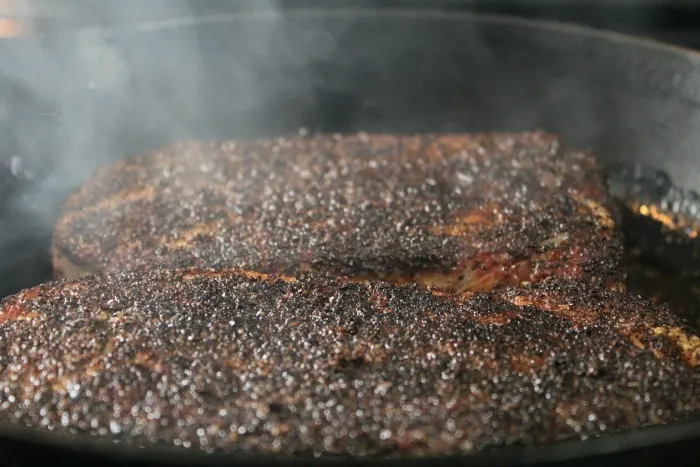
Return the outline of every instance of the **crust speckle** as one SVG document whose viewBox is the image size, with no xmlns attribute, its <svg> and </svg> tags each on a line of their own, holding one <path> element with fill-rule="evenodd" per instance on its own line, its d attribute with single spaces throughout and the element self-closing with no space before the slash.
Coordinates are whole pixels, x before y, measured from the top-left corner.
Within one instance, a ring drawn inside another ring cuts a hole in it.
<svg viewBox="0 0 700 467">
<path fill-rule="evenodd" d="M 424 135 L 402 136 L 374 134 L 330 135 L 219 143 L 183 142 L 101 169 L 66 201 L 53 238 L 57 270 L 70 263 L 62 274 L 70 277 L 75 271 L 110 272 L 159 267 L 239 267 L 267 273 L 279 272 L 292 275 L 309 270 L 341 275 L 378 278 L 446 288 L 453 291 L 480 290 L 539 281 L 551 276 L 582 280 L 618 289 L 624 282 L 621 241 L 612 221 L 612 205 L 601 173 L 591 155 L 565 148 L 554 135 L 535 132 L 456 135 Z"/>
<path fill-rule="evenodd" d="M 0 312 L 0 420 L 59 432 L 82 433 L 140 444 L 163 443 L 206 450 L 295 455 L 337 454 L 395 456 L 477 451 L 513 443 L 543 443 L 583 438 L 670 421 L 700 413 L 700 368 L 697 364 L 697 340 L 668 310 L 633 296 L 575 282 L 548 280 L 541 283 L 484 293 L 447 294 L 410 285 L 402 286 L 301 275 L 296 280 L 246 271 L 185 269 L 105 275 L 45 284 L 3 300 Z"/>
</svg>

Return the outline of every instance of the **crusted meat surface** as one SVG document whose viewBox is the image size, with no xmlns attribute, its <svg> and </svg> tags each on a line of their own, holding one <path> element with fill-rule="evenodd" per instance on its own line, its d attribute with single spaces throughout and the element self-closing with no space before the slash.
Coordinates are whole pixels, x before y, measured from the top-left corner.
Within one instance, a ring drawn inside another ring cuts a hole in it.
<svg viewBox="0 0 700 467">
<path fill-rule="evenodd" d="M 80 433 L 144 445 L 159 443 L 210 450 L 284 454 L 419 455 L 434 453 L 468 452 L 515 443 L 545 443 L 661 423 L 700 413 L 700 340 L 688 332 L 667 309 L 627 294 L 576 282 L 549 280 L 528 286 L 457 295 L 429 291 L 414 284 L 398 286 L 381 281 L 354 281 L 307 275 L 294 278 L 241 271 L 188 269 L 122 273 L 44 284 L 3 300 L 0 310 L 0 420 L 61 432 Z"/>
<path fill-rule="evenodd" d="M 620 288 L 625 279 L 620 267 L 622 250 L 604 180 L 591 154 L 564 148 L 556 136 L 535 132 L 515 133 L 395 136 L 376 134 L 329 135 L 224 143 L 184 142 L 105 167 L 70 196 L 57 223 L 53 241 L 54 266 L 58 277 L 159 267 L 237 267 L 272 273 L 322 272 L 355 277 L 387 279 L 396 283 L 414 282 L 453 291 L 482 291 L 556 276 Z"/>
</svg>

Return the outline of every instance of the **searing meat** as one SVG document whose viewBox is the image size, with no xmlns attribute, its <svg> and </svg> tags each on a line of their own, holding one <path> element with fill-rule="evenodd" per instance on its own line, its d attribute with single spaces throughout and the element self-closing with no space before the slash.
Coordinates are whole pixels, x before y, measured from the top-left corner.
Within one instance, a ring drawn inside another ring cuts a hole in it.
<svg viewBox="0 0 700 467">
<path fill-rule="evenodd" d="M 52 241 L 54 264 L 58 277 L 146 268 L 199 267 L 240 267 L 268 273 L 316 271 L 359 278 L 380 278 L 396 283 L 414 282 L 451 291 L 486 291 L 498 287 L 538 281 L 553 276 L 621 288 L 625 278 L 620 267 L 622 249 L 604 180 L 591 154 L 565 148 L 555 136 L 537 132 L 516 134 L 428 135 L 400 136 L 364 134 L 304 137 L 223 143 L 184 142 L 102 168 L 66 201 Z"/>
<path fill-rule="evenodd" d="M 397 286 L 380 281 L 353 281 L 309 275 L 293 278 L 234 270 L 204 271 L 190 269 L 97 276 L 41 285 L 4 300 L 0 309 L 0 420 L 60 432 L 76 432 L 141 444 L 160 443 L 211 450 L 231 450 L 257 453 L 383 455 L 470 452 L 511 443 L 547 443 L 667 422 L 700 412 L 700 338 L 690 335 L 671 313 L 634 296 L 578 283 L 554 280 L 486 293 L 447 294 L 410 285 Z"/>
</svg>

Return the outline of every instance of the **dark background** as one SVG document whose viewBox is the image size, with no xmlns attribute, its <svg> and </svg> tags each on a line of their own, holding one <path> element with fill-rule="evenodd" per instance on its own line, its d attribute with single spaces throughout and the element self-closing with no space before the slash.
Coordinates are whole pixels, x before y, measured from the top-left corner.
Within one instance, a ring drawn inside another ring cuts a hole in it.
<svg viewBox="0 0 700 467">
<path fill-rule="evenodd" d="M 108 26 L 116 23 L 165 20 L 190 16 L 218 14 L 234 11 L 242 5 L 249 7 L 272 4 L 279 7 L 292 6 L 338 7 L 373 6 L 409 6 L 417 8 L 435 8 L 467 10 L 571 22 L 653 38 L 677 44 L 700 49 L 700 1 L 684 0 L 246 0 L 240 1 L 220 0 L 5 0 L 0 2 L 0 16 L 31 19 L 38 29 L 55 28 L 70 28 L 90 26 Z"/>
<path fill-rule="evenodd" d="M 234 11 L 242 4 L 247 7 L 273 4 L 280 7 L 291 6 L 339 7 L 372 6 L 408 6 L 419 8 L 465 9 L 474 11 L 571 22 L 653 38 L 689 47 L 700 49 L 700 1 L 684 0 L 247 0 L 241 1 L 219 0 L 6 0 L 0 2 L 0 16 L 23 18 L 32 18 L 38 29 L 55 28 L 71 28 L 89 26 L 108 26 L 116 23 L 165 20 L 190 16 L 219 14 Z"/>
</svg>

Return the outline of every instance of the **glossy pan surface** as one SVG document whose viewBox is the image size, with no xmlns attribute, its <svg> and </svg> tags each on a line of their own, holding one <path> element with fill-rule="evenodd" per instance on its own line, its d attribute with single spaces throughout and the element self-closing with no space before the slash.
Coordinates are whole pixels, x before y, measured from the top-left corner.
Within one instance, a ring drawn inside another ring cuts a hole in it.
<svg viewBox="0 0 700 467">
<path fill-rule="evenodd" d="M 2 202 L 0 242 L 0 292 L 3 296 L 48 278 L 47 250 L 50 230 L 60 200 L 98 165 L 177 139 L 253 137 L 291 133 L 302 127 L 312 131 L 383 131 L 394 132 L 511 130 L 544 129 L 562 134 L 569 144 L 593 149 L 603 164 L 640 164 L 665 171 L 680 188 L 700 188 L 700 55 L 647 41 L 565 25 L 428 10 L 347 8 L 321 10 L 291 9 L 284 14 L 260 11 L 102 31 L 92 30 L 24 39 L 0 44 L 0 101 L 7 110 L 1 135 L 7 149 L 34 163 L 34 183 Z M 699 454 L 700 420 L 691 421 L 563 445 L 505 449 L 466 458 L 445 458 L 464 465 L 519 465 L 596 457 L 597 464 L 628 462 L 649 466 Z M 20 466 L 32 456 L 59 456 L 105 463 L 207 464 L 291 463 L 287 460 L 208 456 L 171 450 L 110 447 L 86 439 L 64 439 L 8 426 L 0 428 L 0 453 Z M 50 64 L 37 70 L 40 60 Z"/>
</svg>

